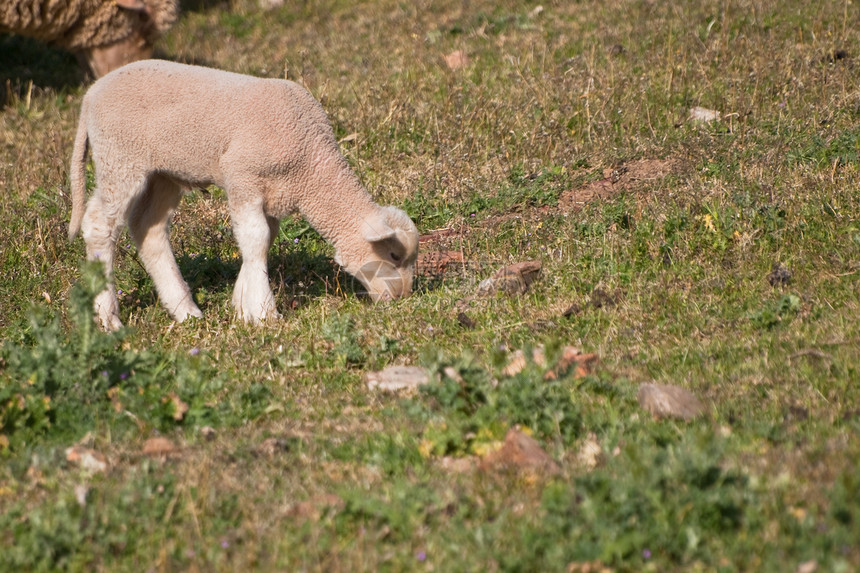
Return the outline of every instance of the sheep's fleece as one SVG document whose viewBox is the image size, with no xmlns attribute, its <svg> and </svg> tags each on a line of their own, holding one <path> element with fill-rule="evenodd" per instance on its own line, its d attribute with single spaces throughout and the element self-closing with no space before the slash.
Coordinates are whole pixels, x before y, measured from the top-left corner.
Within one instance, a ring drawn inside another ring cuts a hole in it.
<svg viewBox="0 0 860 573">
<path fill-rule="evenodd" d="M 122 227 L 127 222 L 144 266 L 151 275 L 163 304 L 177 321 L 202 316 L 178 268 L 168 240 L 168 222 L 184 190 L 215 184 L 225 189 L 233 228 L 243 259 L 233 294 L 233 305 L 241 319 L 254 323 L 278 316 L 268 278 L 266 254 L 279 229 L 279 219 L 297 210 L 336 250 L 335 260 L 362 282 L 373 300 L 388 300 L 410 294 L 419 235 L 413 222 L 399 208 L 376 205 L 341 155 L 324 111 L 308 92 L 294 82 L 260 78 L 164 61 L 148 60 L 126 65 L 95 82 L 84 97 L 71 165 L 72 212 L 69 233 L 71 239 L 82 228 L 88 259 L 103 261 L 111 283 L 115 245 Z M 121 328 L 115 290 L 111 285 L 96 297 L 95 306 L 104 329 Z M 87 151 L 90 147 L 96 174 L 96 188 L 84 211 Z"/>
<path fill-rule="evenodd" d="M 154 41 L 173 24 L 178 15 L 178 0 L 3 0 L 0 4 L 0 32 L 8 32 L 30 37 L 79 53 L 90 66 L 96 75 L 100 76 L 128 62 L 151 57 Z"/>
</svg>

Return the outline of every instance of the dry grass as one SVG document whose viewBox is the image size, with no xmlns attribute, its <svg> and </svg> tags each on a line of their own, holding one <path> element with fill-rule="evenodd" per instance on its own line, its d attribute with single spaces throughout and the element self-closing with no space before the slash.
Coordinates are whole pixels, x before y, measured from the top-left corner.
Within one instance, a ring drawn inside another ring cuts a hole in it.
<svg viewBox="0 0 860 573">
<path fill-rule="evenodd" d="M 856 471 L 860 230 L 857 220 L 860 155 L 857 6 L 847 3 L 749 1 L 669 3 L 646 0 L 601 2 L 302 2 L 264 12 L 252 1 L 190 3 L 160 48 L 169 59 L 301 82 L 323 103 L 350 162 L 376 199 L 405 206 L 427 236 L 421 246 L 431 264 L 457 252 L 442 272 L 420 277 L 415 297 L 374 308 L 354 298 L 348 278 L 330 262 L 331 249 L 299 219 L 285 220 L 269 262 L 283 322 L 253 329 L 231 320 L 230 291 L 239 263 L 221 190 L 190 194 L 173 222 L 173 247 L 206 317 L 180 326 L 170 322 L 126 239 L 118 266 L 127 348 L 167 365 L 195 348 L 224 378 L 224 387 L 192 396 L 181 368 L 160 383 L 204 411 L 222 408 L 212 441 L 190 420 L 162 427 L 137 411 L 137 423 L 99 409 L 103 398 L 80 404 L 68 431 L 5 453 L 10 465 L 0 473 L 0 524 L 10 565 L 75 570 L 580 570 L 601 565 L 620 571 L 790 571 L 809 559 L 834 572 L 860 567 Z M 32 343 L 31 305 L 59 316 L 76 344 L 66 305 L 83 249 L 66 243 L 68 160 L 79 100 L 86 88 L 48 52 L 43 66 L 16 67 L 0 116 L 0 269 L 0 332 L 6 341 Z M 509 425 L 525 419 L 562 469 L 558 478 L 450 471 L 434 448 L 460 460 L 502 440 Z M 504 353 L 537 345 L 576 345 L 601 357 L 598 372 L 583 380 L 564 380 L 558 394 L 529 369 L 517 394 L 482 383 L 498 374 Z M 418 363 L 459 368 L 463 404 L 440 389 L 409 399 L 368 393 L 361 380 L 367 369 Z M 635 404 L 636 387 L 645 381 L 688 387 L 709 405 L 708 418 L 691 423 L 651 420 Z M 477 283 L 505 263 L 541 259 L 544 276 L 523 297 L 472 298 Z M 88 476 L 63 461 L 63 449 L 88 433 L 113 466 L 105 476 Z M 164 461 L 141 455 L 141 446 L 159 427 L 180 445 L 180 453 Z M 592 471 L 576 461 L 587 439 L 602 446 L 603 461 Z M 578 419 L 577 430 L 541 430 L 542 412 Z M 704 124 L 687 119 L 695 105 L 722 112 L 722 120 Z M 791 270 L 788 283 L 768 282 L 776 262 Z M 0 362 L 0 384 L 27 383 L 11 375 L 12 363 Z M 468 60 L 453 70 L 444 58 L 457 50 Z M 75 504 L 75 486 L 90 488 L 86 506 Z M 259 409 L 251 389 L 266 387 Z"/>
</svg>

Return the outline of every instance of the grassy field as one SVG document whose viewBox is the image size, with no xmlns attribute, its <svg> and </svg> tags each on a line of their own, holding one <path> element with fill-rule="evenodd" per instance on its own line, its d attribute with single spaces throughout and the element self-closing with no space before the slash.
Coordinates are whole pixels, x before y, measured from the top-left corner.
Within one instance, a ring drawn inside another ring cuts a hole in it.
<svg viewBox="0 0 860 573">
<path fill-rule="evenodd" d="M 0 338 L 0 571 L 699 571 L 848 572 L 860 569 L 860 98 L 860 8 L 857 3 L 760 0 L 669 2 L 642 0 L 552 2 L 307 0 L 264 11 L 254 1 L 187 2 L 179 22 L 158 45 L 162 58 L 300 82 L 323 103 L 347 158 L 376 200 L 405 208 L 425 236 L 416 292 L 407 299 L 374 306 L 356 296 L 355 283 L 332 263 L 333 249 L 299 218 L 285 220 L 268 262 L 282 322 L 252 328 L 232 320 L 229 300 L 240 262 L 221 189 L 189 193 L 174 220 L 171 242 L 205 318 L 174 325 L 161 305 L 126 233 L 121 240 L 116 281 L 126 330 L 110 336 L 94 328 L 89 302 L 99 283 L 97 270 L 83 266 L 83 242 L 65 240 L 69 215 L 68 166 L 80 100 L 88 84 L 72 56 L 20 38 L 0 37 Z M 692 421 L 653 418 L 636 400 L 642 383 L 672 384 L 691 390 L 706 406 L 706 414 Z M 558 465 L 557 471 L 499 466 L 486 462 L 514 426 L 531 435 Z M 478 283 L 506 264 L 541 260 L 543 272 L 523 296 L 474 297 Z M 368 390 L 364 375 L 390 365 L 422 365 L 434 374 L 430 384 L 411 396 Z M 544 379 L 565 344 L 599 356 L 591 373 Z M 502 371 L 513 351 L 544 346 L 551 361 L 507 376 Z M 688 119 L 696 106 L 721 112 L 715 122 Z"/>
</svg>

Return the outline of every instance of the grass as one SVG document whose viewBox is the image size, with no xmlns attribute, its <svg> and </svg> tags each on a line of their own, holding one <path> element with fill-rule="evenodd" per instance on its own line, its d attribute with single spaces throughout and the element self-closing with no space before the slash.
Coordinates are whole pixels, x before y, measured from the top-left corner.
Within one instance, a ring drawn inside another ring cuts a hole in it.
<svg viewBox="0 0 860 573">
<path fill-rule="evenodd" d="M 283 321 L 256 329 L 232 321 L 229 300 L 240 262 L 221 189 L 190 193 L 175 217 L 171 241 L 205 318 L 179 325 L 171 323 L 125 234 L 116 272 L 125 331 L 109 336 L 92 328 L 88 301 L 99 284 L 97 271 L 81 267 L 83 244 L 67 242 L 68 165 L 80 99 L 87 88 L 69 55 L 13 36 L 0 38 L 5 101 L 0 113 L 0 334 L 0 569 L 42 571 L 308 570 L 793 571 L 813 560 L 821 572 L 860 569 L 859 287 L 860 257 L 860 163 L 857 5 L 847 2 L 546 2 L 293 2 L 267 12 L 241 0 L 228 3 L 191 2 L 158 48 L 166 58 L 301 82 L 324 104 L 348 159 L 376 199 L 405 207 L 423 233 L 438 231 L 421 250 L 462 252 L 467 263 L 449 266 L 443 276 L 419 276 L 413 297 L 373 307 L 354 296 L 354 282 L 331 262 L 332 250 L 300 219 L 285 220 L 270 255 L 270 274 Z M 498 447 L 509 427 L 525 427 L 560 467 L 558 474 L 451 468 L 449 458 L 469 460 Z M 600 355 L 594 373 L 544 381 L 545 368 L 531 363 L 515 377 L 501 374 L 510 352 L 541 345 L 552 358 L 566 344 Z M 675 384 L 695 392 L 708 406 L 708 415 L 690 423 L 653 419 L 636 403 L 637 388 L 643 382 Z M 544 273 L 524 296 L 471 299 L 478 283 L 506 263 L 541 259 Z M 365 388 L 363 373 L 394 364 L 421 364 L 439 377 L 413 396 L 379 394 Z M 106 456 L 108 471 L 90 472 L 66 460 L 65 449 L 77 443 Z M 168 456 L 144 455 L 144 442 L 157 434 L 171 439 L 178 449 Z M 724 119 L 706 125 L 685 120 L 693 105 L 719 110 Z M 569 198 L 609 179 L 613 187 L 571 207 Z M 470 57 L 463 69 L 449 70 L 442 58 L 457 49 Z M 592 441 L 601 451 L 596 467 L 583 463 L 579 452 Z M 652 166 L 669 159 L 669 170 L 631 177 L 635 165 Z"/>
</svg>

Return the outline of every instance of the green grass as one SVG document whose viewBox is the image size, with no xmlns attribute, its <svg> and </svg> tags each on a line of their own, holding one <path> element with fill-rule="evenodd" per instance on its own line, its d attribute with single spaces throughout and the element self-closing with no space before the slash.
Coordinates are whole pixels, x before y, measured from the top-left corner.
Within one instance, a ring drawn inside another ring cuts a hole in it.
<svg viewBox="0 0 860 573">
<path fill-rule="evenodd" d="M 160 304 L 127 234 L 120 239 L 116 283 L 126 330 L 111 336 L 94 329 L 89 310 L 98 270 L 82 267 L 83 243 L 67 241 L 68 163 L 84 83 L 72 57 L 17 37 L 0 37 L 0 569 L 21 571 L 792 571 L 814 559 L 820 572 L 860 569 L 860 84 L 855 69 L 860 52 L 857 5 L 845 2 L 293 2 L 265 12 L 252 1 L 188 3 L 178 23 L 158 45 L 163 56 L 250 74 L 301 81 L 322 102 L 354 170 L 378 200 L 408 210 L 423 234 L 441 230 L 422 250 L 463 252 L 466 264 L 452 264 L 442 276 L 418 276 L 413 297 L 375 306 L 357 298 L 355 282 L 332 262 L 333 249 L 299 218 L 285 220 L 270 255 L 270 276 L 283 321 L 265 327 L 249 327 L 231 319 L 230 294 L 240 263 L 221 189 L 189 193 L 173 222 L 172 244 L 204 319 L 174 325 Z M 511 426 L 527 430 L 560 465 L 558 474 L 485 468 L 452 471 L 450 459 L 470 460 L 498 447 Z M 693 391 L 706 403 L 707 415 L 691 422 L 654 419 L 637 405 L 637 387 L 644 382 L 675 384 Z M 479 282 L 507 263 L 539 258 L 544 272 L 524 296 L 471 299 Z M 412 396 L 380 394 L 365 387 L 364 373 L 394 364 L 422 365 L 435 374 L 431 384 Z M 543 379 L 566 344 L 599 356 L 595 372 Z M 501 372 L 512 351 L 544 345 L 551 366 L 529 365 L 514 377 Z M 78 443 L 106 455 L 109 470 L 94 474 L 66 460 L 65 449 Z M 610 177 L 621 182 L 611 191 L 570 209 L 569 196 Z M 168 436 L 179 449 L 167 458 L 143 455 L 149 437 Z M 625 166 L 671 159 L 671 169 L 624 180 Z M 691 106 L 721 110 L 724 120 L 704 125 L 685 121 Z M 443 56 L 464 50 L 471 61 L 459 71 L 446 68 Z M 585 443 L 601 447 L 596 467 L 584 464 L 579 455 Z"/>
</svg>

